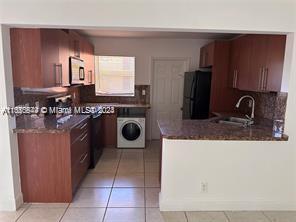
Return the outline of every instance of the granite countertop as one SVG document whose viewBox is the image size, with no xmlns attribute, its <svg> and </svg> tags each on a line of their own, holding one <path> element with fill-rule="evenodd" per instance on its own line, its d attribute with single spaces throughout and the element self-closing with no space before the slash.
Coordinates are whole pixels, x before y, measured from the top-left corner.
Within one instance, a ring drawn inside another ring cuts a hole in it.
<svg viewBox="0 0 296 222">
<path fill-rule="evenodd" d="M 34 117 L 27 116 L 23 116 L 17 117 L 16 122 L 16 127 L 13 131 L 13 132 L 18 133 L 62 133 L 70 131 L 71 129 L 83 121 L 90 117 L 89 115 L 73 115 L 69 120 L 62 124 L 57 124 L 57 119 L 55 115 L 50 115 L 43 117 L 39 117 L 32 118 Z"/>
<path fill-rule="evenodd" d="M 262 121 L 255 120 L 255 124 L 249 127 L 243 128 L 245 127 L 236 126 L 225 124 L 219 124 L 214 122 L 225 115 L 221 114 L 217 116 L 209 119 L 203 120 L 179 120 L 171 121 L 159 120 L 158 124 L 163 138 L 172 139 L 178 139 L 201 140 L 231 140 L 254 141 L 288 141 L 288 136 L 286 135 L 279 139 L 272 136 L 272 126 Z"/>
<path fill-rule="evenodd" d="M 98 105 L 105 106 L 112 106 L 116 108 L 145 108 L 149 109 L 151 106 L 150 104 L 134 103 L 83 103 L 79 105 L 86 106 L 94 106 Z"/>
</svg>

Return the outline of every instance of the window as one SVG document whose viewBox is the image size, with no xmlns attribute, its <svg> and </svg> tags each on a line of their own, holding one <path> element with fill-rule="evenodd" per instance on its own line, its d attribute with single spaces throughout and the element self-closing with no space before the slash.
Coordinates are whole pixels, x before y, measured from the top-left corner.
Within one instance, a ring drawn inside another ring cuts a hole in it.
<svg viewBox="0 0 296 222">
<path fill-rule="evenodd" d="M 96 87 L 95 85 L 97 95 L 110 96 L 134 96 L 135 72 L 135 57 L 111 56 L 96 56 L 95 58 L 96 82 Z"/>
</svg>

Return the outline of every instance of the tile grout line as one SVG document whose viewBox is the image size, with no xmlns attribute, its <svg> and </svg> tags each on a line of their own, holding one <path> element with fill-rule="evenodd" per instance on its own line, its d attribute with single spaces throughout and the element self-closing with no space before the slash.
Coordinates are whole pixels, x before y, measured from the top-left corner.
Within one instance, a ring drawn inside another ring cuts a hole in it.
<svg viewBox="0 0 296 222">
<path fill-rule="evenodd" d="M 231 222 L 230 219 L 225 211 L 223 211 L 224 214 L 227 219 L 228 222 Z"/>
<path fill-rule="evenodd" d="M 272 219 L 267 216 L 264 211 L 261 211 L 262 214 L 266 217 L 268 221 L 272 222 Z"/>
<path fill-rule="evenodd" d="M 70 203 L 69 203 L 64 212 L 59 221 L 60 222 L 61 222 L 63 218 L 70 206 Z"/>
<path fill-rule="evenodd" d="M 19 220 L 24 214 L 31 206 L 31 204 L 29 204 L 29 206 L 25 208 L 25 210 L 18 216 L 20 217 L 16 217 L 18 218 L 14 221 L 19 221 Z"/>
<path fill-rule="evenodd" d="M 106 215 L 109 204 L 111 197 L 113 189 L 115 182 L 119 167 L 122 156 L 122 150 L 120 150 L 120 155 L 118 163 L 116 169 L 113 181 L 110 192 L 109 196 L 105 210 L 103 217 L 103 218 L 102 222 L 106 221 L 105 220 Z M 116 149 L 118 149 L 117 147 Z"/>
<path fill-rule="evenodd" d="M 189 222 L 188 218 L 187 213 L 188 212 L 184 211 L 185 217 L 187 222 Z"/>
</svg>

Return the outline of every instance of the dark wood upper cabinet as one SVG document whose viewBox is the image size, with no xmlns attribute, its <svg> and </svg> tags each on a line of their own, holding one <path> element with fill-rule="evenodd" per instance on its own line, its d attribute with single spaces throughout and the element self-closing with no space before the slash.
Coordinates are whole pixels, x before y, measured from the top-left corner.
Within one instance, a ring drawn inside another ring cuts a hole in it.
<svg viewBox="0 0 296 222">
<path fill-rule="evenodd" d="M 211 67 L 212 76 L 211 77 L 211 83 L 210 104 L 210 108 L 209 106 L 210 113 L 215 112 L 231 112 L 237 100 L 238 99 L 234 89 L 228 87 L 229 60 L 230 52 L 230 41 L 215 41 L 202 48 L 201 52 L 207 48 L 208 48 L 208 52 L 212 52 L 208 56 L 207 63 L 208 61 L 207 67 Z"/>
<path fill-rule="evenodd" d="M 244 90 L 248 90 L 250 74 L 250 66 L 251 50 L 250 45 L 252 40 L 251 40 L 250 36 L 244 36 L 238 39 L 237 39 L 239 47 L 238 57 L 236 75 L 236 84 L 238 89 Z"/>
<path fill-rule="evenodd" d="M 71 30 L 69 31 L 70 45 L 70 56 L 77 57 L 79 57 L 80 59 L 81 53 L 81 36 L 76 32 Z"/>
<path fill-rule="evenodd" d="M 60 64 L 58 65 L 62 66 L 60 68 L 62 79 L 62 86 L 68 86 L 70 85 L 69 80 L 69 65 L 70 47 L 70 42 L 68 33 L 61 31 L 60 30 L 58 40 L 59 38 L 59 58 Z"/>
<path fill-rule="evenodd" d="M 251 49 L 250 70 L 250 74 L 249 83 L 248 87 L 254 91 L 262 91 L 263 75 L 264 70 L 265 66 L 266 57 L 267 43 L 267 37 L 264 35 L 252 35 Z"/>
<path fill-rule="evenodd" d="M 94 83 L 94 46 L 74 31 L 70 31 L 55 29 L 33 29 L 11 28 L 11 45 L 12 57 L 13 79 L 15 87 L 43 88 L 47 87 L 64 86 L 69 86 L 69 56 L 82 57 L 85 63 L 85 72 L 86 74 L 85 83 L 92 84 Z"/>
<path fill-rule="evenodd" d="M 81 58 L 84 62 L 85 76 L 85 84 L 94 84 L 94 78 L 95 80 L 94 73 L 94 46 L 86 39 L 82 39 L 81 42 Z"/>
<path fill-rule="evenodd" d="M 205 68 L 213 66 L 214 60 L 214 50 L 215 46 L 213 42 L 206 45 L 200 49 L 200 58 L 199 65 L 201 68 Z"/>
<path fill-rule="evenodd" d="M 270 91 L 279 92 L 281 89 L 282 76 L 284 59 L 286 35 L 246 35 L 231 41 L 231 50 L 229 74 L 229 83 L 233 88 L 237 88 L 241 90 L 262 92 L 263 91 Z"/>
<path fill-rule="evenodd" d="M 231 41 L 230 46 L 230 55 L 229 72 L 229 79 L 228 83 L 230 87 L 235 88 L 237 88 L 237 74 L 239 57 L 240 45 L 240 40 L 239 42 L 236 38 L 235 40 Z"/>
<path fill-rule="evenodd" d="M 60 37 L 63 31 L 54 29 L 25 29 L 13 28 L 11 31 L 11 45 L 12 59 L 13 79 L 15 87 L 26 87 L 39 88 L 61 86 L 62 84 L 62 76 L 63 72 L 62 68 L 67 69 L 67 64 L 61 65 L 64 61 L 64 58 L 61 63 L 62 55 L 60 58 Z M 67 70 L 63 71 L 67 73 Z"/>
<path fill-rule="evenodd" d="M 265 89 L 263 90 L 270 91 L 277 91 L 275 92 L 281 91 L 282 78 L 283 72 L 283 68 L 285 52 L 286 40 L 286 36 L 282 35 L 272 35 L 274 36 L 269 36 L 267 42 L 267 54 L 265 72 L 265 76 L 264 74 L 265 80 Z"/>
</svg>

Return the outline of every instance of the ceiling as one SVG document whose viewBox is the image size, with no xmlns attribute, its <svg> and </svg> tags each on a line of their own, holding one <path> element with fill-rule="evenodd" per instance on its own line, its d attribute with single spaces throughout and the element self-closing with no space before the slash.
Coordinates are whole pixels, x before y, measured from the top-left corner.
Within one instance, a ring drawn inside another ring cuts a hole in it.
<svg viewBox="0 0 296 222">
<path fill-rule="evenodd" d="M 76 30 L 81 34 L 90 37 L 114 37 L 135 38 L 169 38 L 190 39 L 230 39 L 236 36 L 237 36 L 237 34 L 217 33 L 195 32 L 184 32 L 162 31 L 137 31 L 115 30 L 111 30 L 91 29 L 87 29 L 83 30 Z"/>
</svg>

